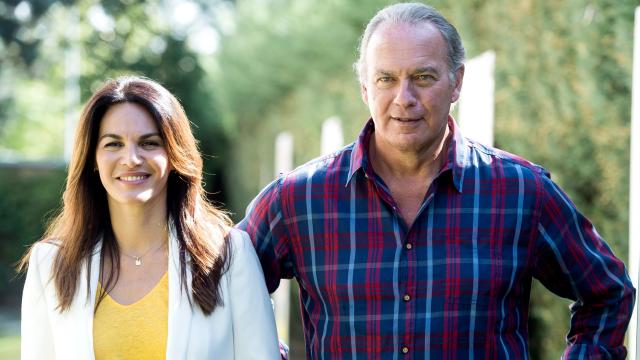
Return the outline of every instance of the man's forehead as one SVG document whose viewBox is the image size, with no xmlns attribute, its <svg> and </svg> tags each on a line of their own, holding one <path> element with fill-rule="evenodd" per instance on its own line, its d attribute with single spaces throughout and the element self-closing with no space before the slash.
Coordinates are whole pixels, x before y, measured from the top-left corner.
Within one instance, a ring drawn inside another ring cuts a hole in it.
<svg viewBox="0 0 640 360">
<path fill-rule="evenodd" d="M 374 32 L 367 47 L 367 57 L 374 56 L 407 57 L 406 56 L 416 57 L 420 56 L 438 58 L 446 57 L 447 51 L 446 43 L 441 33 L 432 25 L 428 23 L 418 24 L 403 24 L 384 24 Z"/>
<path fill-rule="evenodd" d="M 439 73 L 445 71 L 448 65 L 447 50 L 446 44 L 442 36 L 434 26 L 429 24 L 412 25 L 408 24 L 392 24 L 376 30 L 367 49 L 366 62 L 369 73 L 380 72 L 401 72 L 405 73 L 428 72 L 434 72 Z"/>
<path fill-rule="evenodd" d="M 369 48 L 374 43 L 392 40 L 401 40 L 408 35 L 421 35 L 425 37 L 429 37 L 428 41 L 435 42 L 442 42 L 442 44 L 446 45 L 443 36 L 435 25 L 429 22 L 412 23 L 404 22 L 394 23 L 396 22 L 386 22 L 379 25 L 371 35 L 369 42 Z"/>
</svg>

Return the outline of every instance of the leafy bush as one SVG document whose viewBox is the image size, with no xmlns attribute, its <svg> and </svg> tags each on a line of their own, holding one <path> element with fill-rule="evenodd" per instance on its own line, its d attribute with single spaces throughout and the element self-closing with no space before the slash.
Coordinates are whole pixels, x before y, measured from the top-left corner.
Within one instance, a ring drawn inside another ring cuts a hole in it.
<svg viewBox="0 0 640 360">
<path fill-rule="evenodd" d="M 0 234 L 0 303 L 14 306 L 19 303 L 22 281 L 16 277 L 15 266 L 26 250 L 28 245 L 38 240 L 43 233 L 48 219 L 61 204 L 61 197 L 66 174 L 64 166 L 60 164 L 19 164 L 15 165 L 3 165 L 0 170 Z"/>
</svg>

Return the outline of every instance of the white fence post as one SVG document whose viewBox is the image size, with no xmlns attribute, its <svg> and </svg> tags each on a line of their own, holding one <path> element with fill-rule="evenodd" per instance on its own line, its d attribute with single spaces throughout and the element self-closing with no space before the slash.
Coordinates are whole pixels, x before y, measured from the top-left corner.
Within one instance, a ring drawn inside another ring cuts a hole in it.
<svg viewBox="0 0 640 360">
<path fill-rule="evenodd" d="M 495 55 L 494 51 L 488 51 L 465 62 L 465 74 L 461 94 L 458 103 L 458 122 L 465 136 L 477 141 L 485 145 L 492 146 L 494 141 L 493 131 L 494 121 L 494 95 L 495 83 L 494 79 Z"/>
<path fill-rule="evenodd" d="M 323 122 L 321 134 L 321 156 L 326 155 L 335 151 L 339 149 L 344 143 L 344 137 L 339 117 L 332 116 L 327 119 Z"/>
<path fill-rule="evenodd" d="M 289 344 L 290 299 L 291 285 L 290 280 L 282 279 L 278 288 L 272 295 L 275 311 L 275 315 L 279 338 Z M 285 131 L 277 135 L 275 142 L 275 175 L 276 177 L 283 173 L 287 173 L 293 169 L 293 137 L 291 133 Z"/>
</svg>

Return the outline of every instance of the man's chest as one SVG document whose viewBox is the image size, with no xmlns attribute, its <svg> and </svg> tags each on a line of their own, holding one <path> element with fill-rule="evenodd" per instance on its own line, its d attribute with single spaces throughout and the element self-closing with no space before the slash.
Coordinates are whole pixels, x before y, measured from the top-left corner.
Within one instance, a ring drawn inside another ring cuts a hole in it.
<svg viewBox="0 0 640 360">
<path fill-rule="evenodd" d="M 469 299 L 480 296 L 499 297 L 509 293 L 514 280 L 526 277 L 533 247 L 530 222 L 531 214 L 515 202 L 497 198 L 461 198 L 428 195 L 421 207 L 412 228 L 407 229 L 399 212 L 389 203 L 377 198 L 346 197 L 307 203 L 306 211 L 289 224 L 294 265 L 301 287 L 312 296 L 337 302 L 351 297 L 378 300 L 398 298 L 410 293 L 420 296 L 436 296 Z"/>
</svg>

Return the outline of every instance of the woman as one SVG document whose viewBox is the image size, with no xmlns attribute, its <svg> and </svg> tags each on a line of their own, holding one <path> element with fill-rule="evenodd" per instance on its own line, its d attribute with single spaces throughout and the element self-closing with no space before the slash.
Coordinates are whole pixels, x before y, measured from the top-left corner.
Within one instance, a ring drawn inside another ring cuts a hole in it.
<svg viewBox="0 0 640 360">
<path fill-rule="evenodd" d="M 279 359 L 279 354 L 273 313 L 259 264 L 247 234 L 231 228 L 227 216 L 206 201 L 202 184 L 202 161 L 187 118 L 179 102 L 162 86 L 148 79 L 135 77 L 124 77 L 106 82 L 86 104 L 78 125 L 61 212 L 53 221 L 43 239 L 33 246 L 23 260 L 22 267 L 28 266 L 22 304 L 22 359 L 29 359 L 210 359 Z"/>
</svg>

